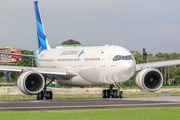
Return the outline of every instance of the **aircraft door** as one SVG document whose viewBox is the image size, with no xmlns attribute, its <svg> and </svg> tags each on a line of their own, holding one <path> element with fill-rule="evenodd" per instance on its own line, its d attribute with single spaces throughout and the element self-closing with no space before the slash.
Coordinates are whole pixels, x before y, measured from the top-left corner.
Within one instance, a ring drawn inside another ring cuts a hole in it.
<svg viewBox="0 0 180 120">
<path fill-rule="evenodd" d="M 100 54 L 102 54 L 101 57 L 101 63 L 100 67 L 105 67 L 106 61 L 109 54 L 109 52 L 107 51 L 105 51 Z"/>
</svg>

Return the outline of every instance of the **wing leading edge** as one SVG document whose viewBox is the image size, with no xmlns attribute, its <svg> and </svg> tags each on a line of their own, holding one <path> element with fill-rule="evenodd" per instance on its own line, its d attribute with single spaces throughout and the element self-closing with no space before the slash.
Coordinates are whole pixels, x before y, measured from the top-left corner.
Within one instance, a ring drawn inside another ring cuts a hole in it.
<svg viewBox="0 0 180 120">
<path fill-rule="evenodd" d="M 150 68 L 156 68 L 170 66 L 176 65 L 180 65 L 180 60 L 171 60 L 167 61 L 163 61 L 155 62 L 148 63 L 136 64 L 136 71 L 139 71 L 143 69 Z"/>
<path fill-rule="evenodd" d="M 45 68 L 31 67 L 16 66 L 0 66 L 0 71 L 13 72 L 21 72 L 32 71 L 36 71 L 42 74 L 52 75 L 56 75 L 63 76 L 69 75 L 71 74 L 66 71 L 66 70 L 54 68 L 53 69 L 49 68 Z"/>
<path fill-rule="evenodd" d="M 12 53 L 0 52 L 0 54 L 12 55 L 16 56 L 29 57 L 35 58 L 35 55 L 31 55 L 21 54 L 16 54 Z"/>
</svg>

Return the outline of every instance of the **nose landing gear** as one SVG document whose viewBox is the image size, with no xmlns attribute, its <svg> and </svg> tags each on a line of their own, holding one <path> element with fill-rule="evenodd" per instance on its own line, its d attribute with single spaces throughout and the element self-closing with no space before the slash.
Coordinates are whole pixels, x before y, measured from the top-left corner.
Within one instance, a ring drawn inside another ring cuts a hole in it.
<svg viewBox="0 0 180 120">
<path fill-rule="evenodd" d="M 117 97 L 122 98 L 123 98 L 123 93 L 124 92 L 120 91 L 120 83 L 117 84 L 117 89 L 116 90 L 112 90 L 114 89 L 112 88 L 116 86 L 114 84 L 110 84 L 110 86 L 108 90 L 103 90 L 102 93 L 102 97 L 105 98 L 110 98 L 110 96 L 113 98 L 119 98 Z"/>
</svg>

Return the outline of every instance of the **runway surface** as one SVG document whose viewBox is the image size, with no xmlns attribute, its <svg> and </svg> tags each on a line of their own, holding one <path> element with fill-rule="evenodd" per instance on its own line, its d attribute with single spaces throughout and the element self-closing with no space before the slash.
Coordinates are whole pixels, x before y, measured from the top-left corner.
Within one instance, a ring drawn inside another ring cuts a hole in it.
<svg viewBox="0 0 180 120">
<path fill-rule="evenodd" d="M 93 99 L 70 99 L 50 100 L 32 100 L 4 101 L 0 101 L 0 111 L 27 111 L 46 110 L 63 110 L 82 109 L 95 109 L 114 108 L 143 108 L 162 107 L 180 107 L 180 97 L 153 97 L 151 98 L 121 98 Z"/>
</svg>

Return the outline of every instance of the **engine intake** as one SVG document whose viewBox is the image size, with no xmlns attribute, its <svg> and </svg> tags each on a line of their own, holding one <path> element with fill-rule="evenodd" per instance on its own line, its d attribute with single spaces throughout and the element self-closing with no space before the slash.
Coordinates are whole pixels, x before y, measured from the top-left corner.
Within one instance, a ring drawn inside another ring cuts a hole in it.
<svg viewBox="0 0 180 120">
<path fill-rule="evenodd" d="M 145 92 L 154 92 L 158 90 L 162 87 L 163 81 L 163 77 L 160 71 L 156 69 L 152 68 L 147 68 L 149 69 L 145 69 L 139 72 L 136 77 L 136 84 L 139 88 L 140 89 Z"/>
<path fill-rule="evenodd" d="M 25 72 L 20 75 L 17 82 L 18 86 L 21 91 L 22 92 L 27 95 L 31 95 L 36 94 L 42 91 L 45 85 L 45 81 L 43 76 L 41 76 L 43 75 L 35 71 L 27 71 L 29 72 Z"/>
</svg>

